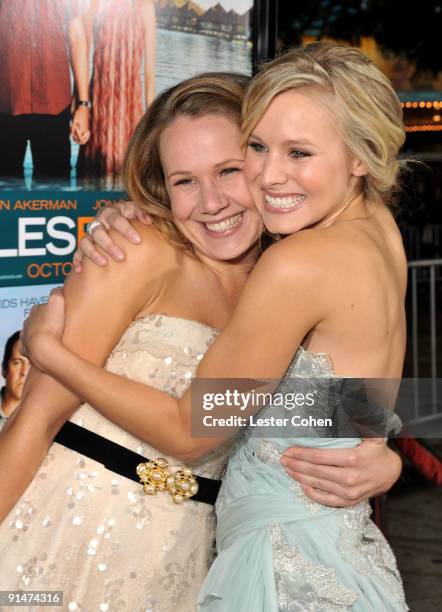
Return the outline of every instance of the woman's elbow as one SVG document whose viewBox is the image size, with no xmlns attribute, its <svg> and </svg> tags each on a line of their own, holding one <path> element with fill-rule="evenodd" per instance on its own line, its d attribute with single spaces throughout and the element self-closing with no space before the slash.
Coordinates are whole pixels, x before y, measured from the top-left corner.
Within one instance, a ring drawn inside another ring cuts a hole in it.
<svg viewBox="0 0 442 612">
<path fill-rule="evenodd" d="M 176 458 L 186 464 L 196 462 L 207 455 L 223 442 L 223 440 L 219 441 L 212 438 L 208 439 L 198 438 L 194 438 L 180 448 L 178 452 L 173 455 Z"/>
<path fill-rule="evenodd" d="M 192 440 L 177 444 L 164 446 L 162 451 L 175 459 L 185 465 L 193 463 L 206 455 L 211 449 L 197 440 Z"/>
</svg>

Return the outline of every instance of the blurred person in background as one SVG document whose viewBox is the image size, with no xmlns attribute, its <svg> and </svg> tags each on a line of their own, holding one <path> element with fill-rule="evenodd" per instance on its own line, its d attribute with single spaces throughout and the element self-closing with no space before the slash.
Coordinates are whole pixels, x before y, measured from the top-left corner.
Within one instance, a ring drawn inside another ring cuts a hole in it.
<svg viewBox="0 0 442 612">
<path fill-rule="evenodd" d="M 0 77 L 2 85 L 0 92 L 0 175 L 4 177 L 22 177 L 24 160 L 29 140 L 32 154 L 34 178 L 60 177 L 69 179 L 71 150 L 69 135 L 79 144 L 85 144 L 89 138 L 88 49 L 85 29 L 81 16 L 85 4 L 78 0 L 42 0 L 38 2 L 25 0 L 3 0 L 0 4 Z M 72 94 L 70 66 L 74 77 L 75 100 Z M 71 107 L 74 107 L 71 127 Z"/>
<path fill-rule="evenodd" d="M 105 183 L 108 188 L 113 187 L 114 177 L 121 172 L 124 155 L 130 138 L 144 111 L 153 101 L 155 94 L 156 32 L 156 16 L 154 0 L 91 0 L 88 9 L 83 18 L 89 46 L 93 49 L 92 60 L 93 65 L 90 86 L 90 93 L 92 105 L 90 121 L 91 135 L 86 146 L 81 148 L 78 163 L 78 172 L 81 177 L 94 180 L 107 177 Z"/>
<path fill-rule="evenodd" d="M 2 364 L 2 374 L 5 379 L 5 385 L 1 388 L 0 395 L 0 429 L 2 428 L 7 419 L 17 407 L 21 399 L 23 389 L 30 365 L 29 359 L 21 353 L 20 331 L 17 331 L 8 338 L 5 346 Z"/>
</svg>

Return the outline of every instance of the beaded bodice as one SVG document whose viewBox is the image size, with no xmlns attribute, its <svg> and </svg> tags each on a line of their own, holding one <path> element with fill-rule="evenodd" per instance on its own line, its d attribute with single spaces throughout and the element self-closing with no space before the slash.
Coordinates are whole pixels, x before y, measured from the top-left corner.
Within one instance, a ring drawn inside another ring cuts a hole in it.
<svg viewBox="0 0 442 612">
<path fill-rule="evenodd" d="M 177 397 L 181 396 L 189 385 L 199 362 L 207 349 L 217 335 L 217 331 L 206 325 L 198 322 L 171 316 L 153 314 L 133 322 L 126 331 L 110 355 L 105 365 L 107 370 L 154 387 Z M 136 452 L 150 458 L 165 455 L 109 421 L 88 405 L 84 403 L 70 420 Z M 203 462 L 195 462 L 193 466 L 196 473 L 218 479 L 226 460 L 225 448 L 215 451 L 205 458 Z M 173 463 L 177 463 L 175 459 L 165 456 Z"/>
</svg>

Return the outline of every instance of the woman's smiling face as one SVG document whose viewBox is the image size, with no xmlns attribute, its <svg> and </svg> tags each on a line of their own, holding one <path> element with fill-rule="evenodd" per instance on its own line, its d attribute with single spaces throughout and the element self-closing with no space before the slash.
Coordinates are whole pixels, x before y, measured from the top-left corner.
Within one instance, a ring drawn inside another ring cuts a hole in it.
<svg viewBox="0 0 442 612">
<path fill-rule="evenodd" d="M 244 159 L 240 129 L 233 117 L 215 114 L 209 114 L 197 117 L 180 116 L 163 131 L 160 140 L 160 153 L 167 191 L 169 196 L 175 225 L 192 244 L 196 252 L 216 260 L 233 260 L 247 252 L 257 241 L 262 231 L 262 222 L 253 202 L 243 173 Z"/>
<path fill-rule="evenodd" d="M 343 141 L 331 112 L 319 93 L 316 98 L 296 90 L 292 90 L 277 95 L 272 101 L 249 138 L 244 171 L 255 203 L 267 229 L 274 233 L 291 234 L 305 228 L 329 223 L 360 190 L 360 177 L 366 172 L 361 162 L 351 157 Z"/>
</svg>

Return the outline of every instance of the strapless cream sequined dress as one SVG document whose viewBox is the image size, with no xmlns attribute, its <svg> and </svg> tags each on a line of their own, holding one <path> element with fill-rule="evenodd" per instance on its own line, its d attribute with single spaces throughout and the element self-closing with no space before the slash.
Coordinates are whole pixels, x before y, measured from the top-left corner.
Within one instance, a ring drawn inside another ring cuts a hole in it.
<svg viewBox="0 0 442 612">
<path fill-rule="evenodd" d="M 166 492 L 152 497 L 144 495 L 141 485 L 107 470 L 100 464 L 64 447 L 54 443 L 33 481 L 0 527 L 0 590 L 60 590 L 64 592 L 63 611 L 194 612 L 197 594 L 211 562 L 214 541 L 214 511 L 212 506 L 196 501 L 177 506 Z M 108 359 L 106 366 L 108 370 L 154 386 L 175 396 L 180 396 L 188 386 L 199 361 L 216 335 L 214 330 L 200 323 L 162 315 L 152 315 L 132 323 Z M 163 454 L 117 427 L 84 403 L 70 420 L 149 458 L 154 458 Z M 227 458 L 225 449 L 213 452 L 202 462 L 193 464 L 194 472 L 212 478 L 220 478 Z"/>
</svg>

